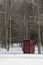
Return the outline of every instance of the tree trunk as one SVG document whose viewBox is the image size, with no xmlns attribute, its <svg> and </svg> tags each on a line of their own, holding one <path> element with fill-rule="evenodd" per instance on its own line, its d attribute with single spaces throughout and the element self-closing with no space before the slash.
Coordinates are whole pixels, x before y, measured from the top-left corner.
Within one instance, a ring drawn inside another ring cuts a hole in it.
<svg viewBox="0 0 43 65">
<path fill-rule="evenodd" d="M 38 13 L 38 53 L 41 54 L 41 39 L 40 28 L 40 17 L 39 6 L 39 0 L 37 1 L 38 3 L 37 9 Z"/>
</svg>

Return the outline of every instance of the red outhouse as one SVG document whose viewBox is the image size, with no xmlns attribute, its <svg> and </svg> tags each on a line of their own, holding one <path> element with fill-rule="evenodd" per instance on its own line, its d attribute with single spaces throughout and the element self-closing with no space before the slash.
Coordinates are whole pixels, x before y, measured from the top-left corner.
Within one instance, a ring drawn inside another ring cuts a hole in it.
<svg viewBox="0 0 43 65">
<path fill-rule="evenodd" d="M 30 54 L 34 54 L 34 41 L 32 40 L 30 40 Z"/>
<path fill-rule="evenodd" d="M 34 41 L 32 40 L 23 40 L 23 50 L 24 54 L 33 54 L 34 52 Z"/>
<path fill-rule="evenodd" d="M 23 52 L 27 54 L 28 53 L 30 53 L 30 40 L 23 40 Z"/>
</svg>

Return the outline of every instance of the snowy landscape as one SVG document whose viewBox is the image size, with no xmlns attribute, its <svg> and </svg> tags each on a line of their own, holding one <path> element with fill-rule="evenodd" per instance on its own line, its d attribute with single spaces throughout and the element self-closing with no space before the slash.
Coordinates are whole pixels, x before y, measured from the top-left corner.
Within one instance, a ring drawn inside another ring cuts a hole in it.
<svg viewBox="0 0 43 65">
<path fill-rule="evenodd" d="M 0 0 L 0 54 L 22 54 L 26 53 L 30 54 L 28 53 L 33 54 L 43 54 L 43 0 L 42 1 L 40 0 L 39 1 L 35 0 Z M 19 43 L 24 43 L 24 45 L 22 46 L 23 45 Z M 25 47 L 25 51 L 23 50 L 24 48 L 23 47 Z M 37 45 L 35 44 L 38 43 Z M 12 44 L 13 42 L 13 46 Z"/>
<path fill-rule="evenodd" d="M 7 49 L 3 48 L 0 47 L 0 54 L 24 54 L 22 50 L 22 46 L 21 48 L 19 44 L 20 43 L 16 44 L 17 43 L 13 44 L 13 48 L 11 44 L 8 52 Z M 35 53 L 33 54 L 38 54 L 38 46 L 35 45 L 34 50 L 35 48 Z M 42 49 L 41 48 L 41 50 L 42 50 Z M 43 54 L 43 51 L 42 52 Z"/>
</svg>

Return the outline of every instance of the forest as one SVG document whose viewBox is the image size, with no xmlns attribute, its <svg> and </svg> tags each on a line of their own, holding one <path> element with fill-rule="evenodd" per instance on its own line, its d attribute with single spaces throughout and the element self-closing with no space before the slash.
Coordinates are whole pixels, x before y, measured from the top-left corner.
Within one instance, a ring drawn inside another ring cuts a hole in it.
<svg viewBox="0 0 43 65">
<path fill-rule="evenodd" d="M 0 0 L 1 4 L 0 2 L 0 44 L 2 44 L 2 49 L 4 47 L 8 49 L 9 51 L 9 47 L 11 43 L 13 47 L 13 43 L 21 43 L 24 41 L 22 40 L 34 40 L 34 44 L 37 44 L 38 46 L 38 50 L 40 54 L 41 52 L 41 46 L 43 46 L 43 0 Z M 19 45 L 23 46 L 21 44 Z"/>
</svg>

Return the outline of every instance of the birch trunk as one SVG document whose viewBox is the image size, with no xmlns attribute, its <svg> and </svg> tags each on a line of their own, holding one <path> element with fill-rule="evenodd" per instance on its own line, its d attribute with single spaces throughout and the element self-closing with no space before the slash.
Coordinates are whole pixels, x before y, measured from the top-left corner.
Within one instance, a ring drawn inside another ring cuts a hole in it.
<svg viewBox="0 0 43 65">
<path fill-rule="evenodd" d="M 40 17 L 39 6 L 39 0 L 37 1 L 38 3 L 37 9 L 38 13 L 38 53 L 41 54 L 41 38 L 40 27 Z"/>
</svg>

